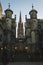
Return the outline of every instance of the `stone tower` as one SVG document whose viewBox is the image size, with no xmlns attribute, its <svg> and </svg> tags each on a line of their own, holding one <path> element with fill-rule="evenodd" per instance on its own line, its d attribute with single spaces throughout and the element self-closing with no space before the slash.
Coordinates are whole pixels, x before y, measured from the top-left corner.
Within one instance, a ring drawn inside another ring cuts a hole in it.
<svg viewBox="0 0 43 65">
<path fill-rule="evenodd" d="M 6 21 L 7 29 L 9 29 L 10 31 L 11 27 L 12 21 L 12 16 L 13 12 L 10 8 L 10 4 L 9 2 L 8 9 L 5 10 Z"/>
<path fill-rule="evenodd" d="M 31 30 L 30 23 L 30 19 L 27 18 L 27 14 L 25 17 L 26 20 L 25 25 L 25 34 L 26 40 L 26 44 L 31 44 Z"/>
<path fill-rule="evenodd" d="M 20 11 L 20 16 L 18 26 L 18 39 L 19 37 L 22 38 L 23 36 L 23 25 L 21 16 L 21 12 Z"/>
<path fill-rule="evenodd" d="M 32 19 L 37 19 L 37 12 L 34 8 L 33 3 L 32 6 L 32 10 L 29 12 L 31 20 Z"/>
<path fill-rule="evenodd" d="M 7 37 L 8 41 L 6 42 L 10 43 L 11 39 L 11 33 L 12 21 L 12 16 L 13 12 L 10 8 L 10 2 L 8 6 L 8 7 L 5 11 L 6 23 L 6 27 Z"/>
<path fill-rule="evenodd" d="M 2 6 L 0 2 L 0 19 L 2 19 Z"/>
<path fill-rule="evenodd" d="M 6 18 L 12 18 L 13 11 L 10 9 L 10 2 L 8 5 L 8 9 L 5 10 L 6 16 Z"/>
<path fill-rule="evenodd" d="M 37 43 L 37 36 L 38 38 L 37 34 L 38 30 L 37 32 L 38 27 L 38 23 L 37 16 L 37 11 L 35 10 L 33 4 L 32 6 L 32 10 L 29 12 L 30 16 L 30 20 L 31 18 L 30 23 L 31 31 L 31 35 L 32 43 Z"/>
</svg>

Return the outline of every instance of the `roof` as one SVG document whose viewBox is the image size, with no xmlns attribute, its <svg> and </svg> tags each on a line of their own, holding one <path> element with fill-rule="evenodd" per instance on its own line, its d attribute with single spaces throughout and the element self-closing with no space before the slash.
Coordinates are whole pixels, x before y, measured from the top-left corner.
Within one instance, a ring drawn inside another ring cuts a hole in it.
<svg viewBox="0 0 43 65">
<path fill-rule="evenodd" d="M 34 9 L 30 11 L 29 14 L 32 12 L 36 12 L 36 13 L 38 12 Z"/>
<path fill-rule="evenodd" d="M 37 19 L 39 23 L 43 23 L 43 19 Z"/>
<path fill-rule="evenodd" d="M 7 9 L 6 8 L 5 13 L 8 11 L 12 12 L 13 15 L 13 11 L 11 9 Z"/>
</svg>

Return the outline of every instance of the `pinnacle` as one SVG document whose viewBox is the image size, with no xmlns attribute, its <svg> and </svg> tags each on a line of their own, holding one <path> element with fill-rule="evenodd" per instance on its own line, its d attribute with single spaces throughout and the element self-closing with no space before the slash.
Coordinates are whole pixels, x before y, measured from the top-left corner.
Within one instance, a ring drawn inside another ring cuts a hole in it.
<svg viewBox="0 0 43 65">
<path fill-rule="evenodd" d="M 19 22 L 22 22 L 21 14 L 21 10 L 20 12 L 20 17 Z"/>
</svg>

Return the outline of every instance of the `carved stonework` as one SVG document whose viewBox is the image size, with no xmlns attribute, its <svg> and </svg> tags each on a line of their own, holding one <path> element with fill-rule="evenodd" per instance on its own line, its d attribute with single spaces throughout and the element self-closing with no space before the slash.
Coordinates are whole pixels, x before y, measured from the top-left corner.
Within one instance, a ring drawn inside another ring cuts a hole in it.
<svg viewBox="0 0 43 65">
<path fill-rule="evenodd" d="M 38 27 L 38 21 L 36 19 L 32 19 L 30 23 L 31 23 L 31 28 L 32 30 L 36 30 Z"/>
<path fill-rule="evenodd" d="M 26 32 L 26 36 L 30 36 L 31 34 L 31 29 L 28 28 Z"/>
<path fill-rule="evenodd" d="M 6 24 L 8 29 L 11 29 L 11 23 L 12 23 L 11 19 L 7 18 L 6 20 Z"/>
</svg>

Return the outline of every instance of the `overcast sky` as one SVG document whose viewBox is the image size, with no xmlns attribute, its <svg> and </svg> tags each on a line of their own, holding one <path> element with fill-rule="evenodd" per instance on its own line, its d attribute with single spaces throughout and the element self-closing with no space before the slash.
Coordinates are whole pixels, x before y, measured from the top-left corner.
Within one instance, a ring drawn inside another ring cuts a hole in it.
<svg viewBox="0 0 43 65">
<path fill-rule="evenodd" d="M 5 11 L 8 7 L 8 4 L 9 2 L 11 6 L 11 10 L 12 9 L 14 13 L 13 14 L 13 18 L 16 13 L 17 21 L 18 22 L 19 20 L 20 10 L 22 14 L 22 19 L 23 23 L 25 20 L 25 16 L 26 14 L 28 18 L 30 18 L 29 13 L 29 12 L 32 8 L 32 2 L 34 6 L 34 10 L 35 8 L 38 12 L 38 18 L 42 19 L 43 17 L 43 0 L 0 0 L 2 4 L 3 12 L 4 14 L 4 9 Z"/>
</svg>

